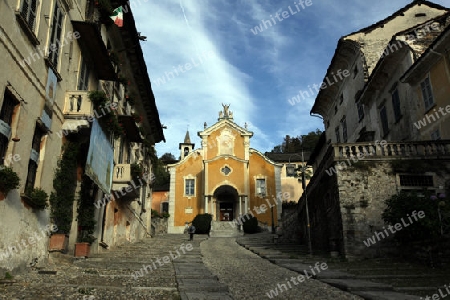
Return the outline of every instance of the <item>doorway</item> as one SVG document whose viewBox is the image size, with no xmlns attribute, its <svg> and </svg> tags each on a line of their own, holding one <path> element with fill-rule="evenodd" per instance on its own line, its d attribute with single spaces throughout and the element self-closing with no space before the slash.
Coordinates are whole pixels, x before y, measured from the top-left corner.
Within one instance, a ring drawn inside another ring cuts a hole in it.
<svg viewBox="0 0 450 300">
<path fill-rule="evenodd" d="M 224 202 L 219 204 L 220 210 L 220 221 L 232 221 L 234 218 L 234 214 L 233 203 L 228 202 Z"/>
</svg>

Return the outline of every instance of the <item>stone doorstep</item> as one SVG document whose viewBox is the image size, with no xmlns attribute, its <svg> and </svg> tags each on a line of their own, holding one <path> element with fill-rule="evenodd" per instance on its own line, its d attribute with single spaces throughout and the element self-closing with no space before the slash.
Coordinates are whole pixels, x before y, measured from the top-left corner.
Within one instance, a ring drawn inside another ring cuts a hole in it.
<svg viewBox="0 0 450 300">
<path fill-rule="evenodd" d="M 421 297 L 412 295 L 408 295 L 394 292 L 370 291 L 356 291 L 352 293 L 359 296 L 360 296 L 367 300 L 418 300 L 422 299 Z"/>
<path fill-rule="evenodd" d="M 319 280 L 330 285 L 338 288 L 342 290 L 351 292 L 358 291 L 392 291 L 394 290 L 392 286 L 387 284 L 373 282 L 369 281 L 354 279 L 321 279 Z"/>
<path fill-rule="evenodd" d="M 204 291 L 206 292 L 180 292 L 181 300 L 233 300 L 228 293 L 220 292 L 208 292 Z"/>
</svg>

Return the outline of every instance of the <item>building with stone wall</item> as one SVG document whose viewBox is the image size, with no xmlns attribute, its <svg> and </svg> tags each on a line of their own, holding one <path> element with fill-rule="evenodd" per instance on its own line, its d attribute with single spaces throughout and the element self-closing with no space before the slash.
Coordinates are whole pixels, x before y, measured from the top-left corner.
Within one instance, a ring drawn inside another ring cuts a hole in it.
<svg viewBox="0 0 450 300">
<path fill-rule="evenodd" d="M 136 29 L 132 12 L 128 9 L 124 14 L 123 28 L 115 25 L 110 18 L 113 9 L 121 5 L 126 5 L 126 1 L 83 1 L 61 0 L 44 1 L 24 0 L 17 1 L 7 0 L 0 3 L 2 18 L 0 22 L 0 54 L 3 59 L 3 71 L 0 76 L 0 165 L 11 168 L 20 177 L 20 187 L 0 197 L 0 276 L 6 271 L 13 272 L 20 271 L 36 262 L 44 262 L 48 257 L 48 225 L 52 224 L 49 208 L 44 209 L 33 207 L 30 191 L 34 188 L 41 188 L 49 195 L 54 189 L 53 178 L 61 155 L 68 143 L 78 143 L 82 145 L 77 159 L 75 199 L 78 197 L 83 175 L 89 173 L 89 190 L 96 223 L 94 234 L 96 240 L 91 246 L 92 254 L 103 248 L 141 239 L 150 229 L 151 190 L 148 184 L 130 185 L 135 177 L 151 173 L 151 158 L 154 154 L 153 146 L 164 138 L 140 43 L 142 39 Z M 73 222 L 69 233 L 68 255 L 73 255 L 73 249 L 83 230 L 77 223 L 77 201 L 73 205 Z M 105 106 L 98 107 L 89 96 L 90 91 L 103 91 L 110 109 Z M 108 115 L 117 122 L 109 126 L 99 125 Z M 27 246 L 19 247 L 18 241 L 29 241 Z M 96 208 L 97 201 L 104 199 L 113 200 L 102 203 Z M 32 239 L 35 233 L 42 234 L 43 238 Z"/>
<path fill-rule="evenodd" d="M 300 230 L 304 243 L 307 239 L 306 204 L 308 199 L 313 251 L 338 251 L 347 258 L 380 255 L 389 248 L 367 247 L 362 242 L 384 227 L 381 214 L 385 208 L 384 201 L 403 190 L 420 190 L 424 188 L 436 193 L 442 193 L 448 188 L 450 153 L 450 143 L 432 134 L 418 134 L 414 124 L 420 115 L 422 119 L 427 110 L 422 108 L 424 101 L 422 93 L 429 102 L 429 86 L 424 80 L 431 78 L 432 91 L 438 93 L 439 105 L 450 104 L 448 96 L 443 93 L 448 87 L 448 63 L 444 59 L 433 65 L 417 67 L 421 59 L 431 52 L 430 46 L 446 39 L 440 37 L 448 28 L 448 9 L 427 1 L 414 1 L 384 20 L 341 38 L 323 82 L 330 78 L 337 78 L 332 86 L 322 85 L 310 113 L 324 118 L 325 131 L 307 163 L 314 167 L 314 174 L 299 204 Z M 441 49 L 441 55 L 448 55 L 445 51 Z M 415 70 L 414 77 L 407 76 Z M 434 107 L 426 103 L 428 109 Z"/>
</svg>

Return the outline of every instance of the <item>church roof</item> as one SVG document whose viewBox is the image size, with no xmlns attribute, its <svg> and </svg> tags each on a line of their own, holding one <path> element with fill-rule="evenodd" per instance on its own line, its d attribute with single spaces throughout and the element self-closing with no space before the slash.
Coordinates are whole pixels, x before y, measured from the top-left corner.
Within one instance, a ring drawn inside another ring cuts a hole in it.
<svg viewBox="0 0 450 300">
<path fill-rule="evenodd" d="M 184 143 L 187 144 L 191 144 L 190 135 L 189 136 L 189 131 L 187 131 L 184 139 Z"/>
</svg>

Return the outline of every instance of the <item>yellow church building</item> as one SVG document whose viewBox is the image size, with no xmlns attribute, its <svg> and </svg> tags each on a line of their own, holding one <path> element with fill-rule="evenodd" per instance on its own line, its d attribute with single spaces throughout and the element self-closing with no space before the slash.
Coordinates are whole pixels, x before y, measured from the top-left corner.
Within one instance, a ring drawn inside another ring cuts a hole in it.
<svg viewBox="0 0 450 300">
<path fill-rule="evenodd" d="M 179 144 L 181 154 L 179 162 L 167 166 L 170 172 L 169 215 L 168 233 L 183 233 L 186 222 L 191 222 L 197 214 L 208 213 L 213 215 L 212 235 L 220 231 L 231 230 L 237 230 L 236 220 L 242 220 L 242 216 L 248 213 L 255 216 L 261 225 L 265 225 L 269 228 L 276 226 L 281 216 L 281 174 L 282 164 L 277 164 L 255 149 L 250 148 L 250 139 L 254 133 L 240 126 L 233 121 L 233 114 L 229 109 L 229 105 L 223 105 L 223 111 L 219 112 L 218 122 L 209 127 L 204 123 L 204 130 L 197 133 L 201 140 L 201 148 L 194 149 L 195 144 L 191 142 L 188 131 L 183 143 Z"/>
</svg>

